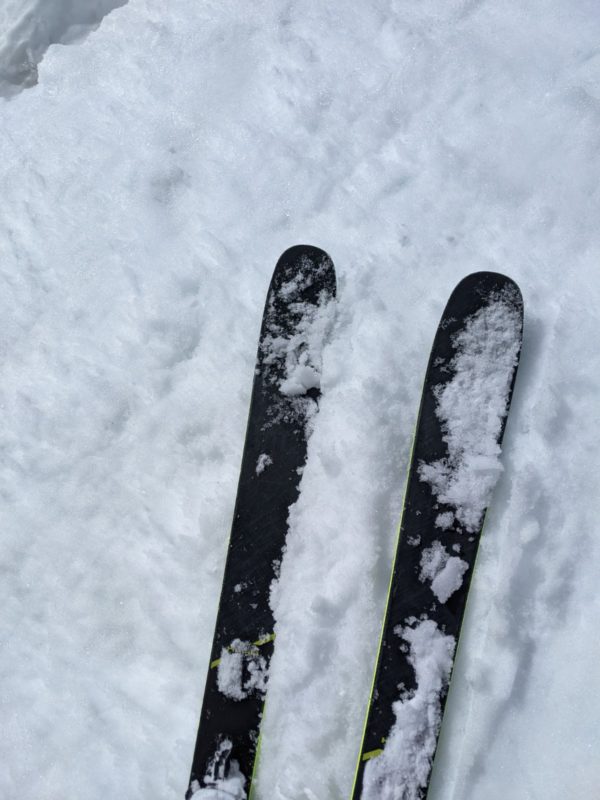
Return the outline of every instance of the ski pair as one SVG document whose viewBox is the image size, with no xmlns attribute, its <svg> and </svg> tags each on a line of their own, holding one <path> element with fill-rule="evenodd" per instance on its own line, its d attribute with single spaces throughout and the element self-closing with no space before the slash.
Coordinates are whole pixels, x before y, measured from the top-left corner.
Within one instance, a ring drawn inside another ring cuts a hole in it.
<svg viewBox="0 0 600 800">
<path fill-rule="evenodd" d="M 501 469 L 499 454 L 521 349 L 523 302 L 516 283 L 497 273 L 478 272 L 460 282 L 449 299 L 435 337 L 426 373 L 411 455 L 402 516 L 373 683 L 351 800 L 423 800 L 426 795 L 460 630 L 487 503 Z M 212 651 L 186 800 L 244 799 L 251 797 L 269 663 L 274 647 L 274 622 L 269 603 L 269 588 L 277 573 L 286 538 L 288 509 L 299 496 L 299 475 L 306 458 L 308 424 L 316 411 L 320 391 L 321 349 L 333 319 L 336 288 L 334 268 L 329 255 L 315 247 L 299 246 L 287 250 L 278 261 L 269 289 L 262 324 L 239 485 Z"/>
</svg>

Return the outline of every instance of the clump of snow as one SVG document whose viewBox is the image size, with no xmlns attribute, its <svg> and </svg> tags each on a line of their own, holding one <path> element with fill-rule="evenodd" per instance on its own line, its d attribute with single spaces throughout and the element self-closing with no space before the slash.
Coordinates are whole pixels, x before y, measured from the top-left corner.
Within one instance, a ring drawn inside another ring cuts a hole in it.
<svg viewBox="0 0 600 800">
<path fill-rule="evenodd" d="M 451 528 L 454 522 L 454 514 L 450 511 L 444 512 L 438 515 L 435 522 L 436 526 L 443 530 L 447 530 Z"/>
<path fill-rule="evenodd" d="M 421 581 L 430 580 L 434 579 L 444 567 L 449 557 L 445 548 L 439 540 L 435 540 L 431 546 L 423 550 L 420 563 L 421 571 L 419 576 Z"/>
<path fill-rule="evenodd" d="M 261 656 L 257 646 L 249 642 L 245 642 L 239 639 L 235 639 L 228 648 L 223 648 L 218 666 L 217 681 L 219 691 L 229 698 L 238 701 L 245 699 L 255 692 L 265 694 L 268 677 L 268 667 L 266 659 Z"/>
<path fill-rule="evenodd" d="M 451 673 L 455 643 L 454 637 L 445 635 L 433 620 L 423 620 L 412 626 L 398 627 L 395 631 L 410 647 L 409 661 L 415 670 L 416 688 L 394 703 L 393 708 L 396 719 L 382 752 L 368 761 L 365 767 L 361 800 L 419 800 L 428 780 L 442 715 L 442 700 L 447 689 Z"/>
<path fill-rule="evenodd" d="M 257 461 L 256 468 L 256 474 L 259 475 L 263 473 L 267 466 L 273 464 L 272 458 L 268 454 L 263 453 L 259 457 Z"/>
<path fill-rule="evenodd" d="M 461 587 L 464 574 L 468 569 L 468 563 L 455 556 L 451 556 L 447 561 L 444 567 L 433 580 L 431 584 L 431 588 L 434 594 L 441 603 L 447 602 L 451 595 Z"/>
<path fill-rule="evenodd" d="M 275 323 L 271 321 L 271 329 L 263 344 L 265 364 L 276 368 L 274 372 L 281 394 L 289 398 L 299 398 L 305 396 L 312 389 L 320 389 L 322 365 L 322 347 L 332 327 L 335 306 L 330 294 L 323 290 L 316 303 L 301 301 L 301 293 L 314 282 L 314 265 L 306 259 L 305 270 L 279 288 L 278 295 L 285 298 L 289 305 L 289 309 L 295 320 L 292 330 L 283 330 Z M 309 411 L 307 405 L 296 405 L 297 410 Z M 294 295 L 298 296 L 298 300 L 294 303 Z M 309 399 L 309 405 L 313 405 L 313 401 Z"/>
<path fill-rule="evenodd" d="M 456 556 L 450 556 L 441 542 L 436 540 L 431 546 L 423 551 L 420 564 L 421 568 L 419 577 L 422 582 L 429 580 L 434 594 L 441 603 L 445 603 L 453 593 L 459 589 L 462 584 L 463 575 L 468 569 L 468 563 Z"/>
<path fill-rule="evenodd" d="M 497 480 L 502 470 L 498 440 L 502 423 L 507 411 L 508 396 L 520 346 L 520 315 L 510 294 L 503 293 L 498 296 L 467 320 L 463 329 L 455 335 L 453 342 L 456 352 L 449 366 L 453 374 L 452 379 L 436 388 L 436 413 L 441 422 L 449 455 L 432 463 L 421 463 L 418 470 L 421 480 L 429 483 L 439 502 L 451 506 L 453 510 L 439 515 L 435 524 L 444 529 L 451 526 L 450 512 L 469 533 L 477 531 Z"/>
<path fill-rule="evenodd" d="M 194 781 L 190 787 L 192 792 L 189 800 L 246 800 L 247 796 L 245 789 L 246 779 L 242 773 L 236 760 L 229 760 L 232 748 L 232 742 L 228 739 L 223 739 L 213 757 L 207 774 L 204 778 L 205 786 L 201 787 L 198 781 Z"/>
</svg>

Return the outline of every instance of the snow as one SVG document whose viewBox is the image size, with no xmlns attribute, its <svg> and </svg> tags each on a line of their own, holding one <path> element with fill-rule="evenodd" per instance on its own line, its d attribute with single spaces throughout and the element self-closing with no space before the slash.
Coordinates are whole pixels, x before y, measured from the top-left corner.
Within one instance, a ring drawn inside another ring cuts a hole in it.
<svg viewBox="0 0 600 800">
<path fill-rule="evenodd" d="M 463 575 L 468 570 L 468 563 L 459 558 L 454 556 L 448 559 L 445 565 L 435 577 L 432 581 L 431 588 L 434 594 L 441 603 L 446 603 L 453 593 L 459 589 L 462 584 Z"/>
<path fill-rule="evenodd" d="M 217 669 L 217 684 L 220 692 L 232 699 L 240 701 L 257 692 L 261 694 L 265 694 L 268 676 L 266 660 L 261 656 L 258 648 L 250 642 L 244 642 L 236 638 L 228 648 L 223 648 Z"/>
<path fill-rule="evenodd" d="M 246 800 L 247 794 L 245 790 L 246 780 L 240 771 L 238 762 L 234 760 L 230 762 L 227 778 L 221 775 L 220 766 L 224 763 L 231 752 L 232 744 L 231 739 L 225 739 L 220 743 L 211 765 L 210 786 L 200 787 L 198 781 L 194 781 L 191 787 L 192 793 L 191 800 Z"/>
<path fill-rule="evenodd" d="M 0 0 L 0 96 L 9 97 L 20 91 L 21 87 L 34 85 L 38 78 L 37 68 L 49 45 L 58 43 L 71 44 L 81 41 L 93 30 L 110 11 L 125 4 L 128 0 Z"/>
<path fill-rule="evenodd" d="M 600 218 L 600 16 L 591 0 L 423 1 L 349 0 L 343 4 L 132 0 L 125 5 L 2 0 L 0 60 L 4 95 L 0 133 L 1 424 L 2 479 L 0 604 L 2 712 L 0 797 L 45 800 L 67 797 L 181 800 L 187 785 L 235 496 L 262 306 L 276 259 L 290 245 L 308 241 L 329 251 L 337 267 L 339 303 L 318 376 L 323 394 L 277 585 L 271 591 L 277 626 L 257 781 L 257 800 L 348 800 L 376 651 L 421 384 L 437 321 L 453 286 L 468 273 L 487 268 L 512 276 L 522 288 L 526 310 L 524 348 L 496 486 L 472 584 L 428 800 L 593 797 L 600 782 L 599 613 L 600 432 L 596 423 L 599 393 Z M 39 75 L 20 68 L 28 48 Z"/>
<path fill-rule="evenodd" d="M 422 553 L 420 579 L 423 583 L 429 579 L 432 592 L 441 603 L 446 603 L 452 594 L 460 588 L 463 576 L 468 568 L 468 563 L 456 556 L 450 556 L 440 541 L 435 541 L 430 548 L 424 549 Z"/>
<path fill-rule="evenodd" d="M 257 461 L 256 470 L 255 470 L 257 475 L 262 474 L 267 467 L 273 463 L 272 458 L 268 454 L 264 453 L 259 456 Z"/>
<path fill-rule="evenodd" d="M 478 531 L 502 468 L 498 438 L 507 410 L 508 396 L 520 349 L 521 323 L 517 305 L 508 296 L 495 298 L 470 318 L 454 338 L 455 355 L 448 367 L 452 378 L 436 388 L 436 414 L 442 423 L 443 437 L 448 447 L 448 456 L 430 464 L 420 463 L 418 469 L 421 480 L 430 484 L 438 502 L 454 507 L 454 519 L 470 533 Z M 451 524 L 447 511 L 438 516 L 437 523 L 443 530 Z"/>
<path fill-rule="evenodd" d="M 297 319 L 292 332 L 279 330 L 276 324 L 271 321 L 271 311 L 267 312 L 267 321 L 270 329 L 264 340 L 264 363 L 268 365 L 279 366 L 282 378 L 279 382 L 279 389 L 282 394 L 289 397 L 299 397 L 307 395 L 310 389 L 319 389 L 321 384 L 322 354 L 324 344 L 332 328 L 335 311 L 335 303 L 326 292 L 316 305 L 306 302 L 294 301 L 295 297 L 301 297 L 301 291 L 312 283 L 312 273 L 307 270 L 307 276 L 302 275 L 282 286 L 280 292 L 285 297 Z M 316 409 L 314 402 L 306 396 L 304 405 L 298 407 L 298 413 L 311 415 Z M 309 406 L 310 411 L 305 410 L 305 405 Z"/>
<path fill-rule="evenodd" d="M 395 723 L 386 741 L 382 753 L 368 760 L 365 767 L 361 800 L 420 800 L 423 790 L 427 785 L 431 762 L 436 749 L 437 735 L 441 722 L 441 698 L 448 687 L 456 643 L 453 637 L 443 634 L 433 620 L 416 622 L 413 627 L 400 627 L 395 631 L 410 647 L 409 661 L 415 670 L 416 688 L 407 692 L 405 697 L 394 703 Z"/>
</svg>

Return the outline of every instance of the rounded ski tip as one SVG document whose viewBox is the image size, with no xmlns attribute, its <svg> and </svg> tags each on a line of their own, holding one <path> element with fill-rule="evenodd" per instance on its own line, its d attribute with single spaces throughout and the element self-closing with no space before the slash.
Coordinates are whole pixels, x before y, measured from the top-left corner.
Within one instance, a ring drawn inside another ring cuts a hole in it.
<svg viewBox="0 0 600 800">
<path fill-rule="evenodd" d="M 476 312 L 480 308 L 495 300 L 500 300 L 514 309 L 520 317 L 522 327 L 523 323 L 524 303 L 520 289 L 513 279 L 503 274 L 489 271 L 479 271 L 466 276 L 458 283 L 450 296 L 442 317 L 443 321 L 452 318 L 463 318 Z"/>
<path fill-rule="evenodd" d="M 317 246 L 306 244 L 298 244 L 290 247 L 283 252 L 279 259 L 278 263 L 284 261 L 288 262 L 297 260 L 301 258 L 306 257 L 317 260 L 322 259 L 327 259 L 331 262 L 331 259 L 327 252 Z"/>
<path fill-rule="evenodd" d="M 457 284 L 451 296 L 459 294 L 473 294 L 483 299 L 499 293 L 502 293 L 511 298 L 516 305 L 523 306 L 523 298 L 519 287 L 513 279 L 501 273 L 490 271 L 477 271 L 466 276 Z"/>
<path fill-rule="evenodd" d="M 334 297 L 336 293 L 336 278 L 333 262 L 327 252 L 316 246 L 305 244 L 297 244 L 284 251 L 277 262 L 271 283 L 271 291 L 280 292 L 282 287 L 295 284 L 303 284 L 305 288 L 312 287 L 310 294 L 318 291 Z"/>
</svg>

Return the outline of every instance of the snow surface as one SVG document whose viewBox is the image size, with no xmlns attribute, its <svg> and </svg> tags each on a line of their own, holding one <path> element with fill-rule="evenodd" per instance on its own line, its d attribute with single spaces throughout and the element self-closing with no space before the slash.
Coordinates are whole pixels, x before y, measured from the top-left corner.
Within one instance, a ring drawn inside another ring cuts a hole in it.
<svg viewBox="0 0 600 800">
<path fill-rule="evenodd" d="M 0 97 L 10 97 L 25 87 L 36 84 L 38 77 L 38 64 L 51 44 L 72 44 L 80 41 L 99 25 L 104 16 L 114 9 L 125 4 L 128 0 L 0 0 Z"/>
<path fill-rule="evenodd" d="M 434 331 L 450 291 L 464 275 L 483 268 L 504 272 L 519 282 L 527 306 L 524 349 L 503 451 L 504 470 L 494 495 L 474 577 L 428 800 L 593 797 L 600 783 L 600 641 L 599 432 L 600 356 L 597 345 L 600 310 L 600 15 L 593 1 L 351 0 L 342 4 L 131 0 L 75 46 L 50 46 L 39 66 L 38 84 L 1 103 L 0 149 L 2 205 L 0 228 L 2 527 L 0 797 L 30 800 L 73 798 L 181 799 L 187 785 L 235 494 L 262 307 L 275 260 L 289 245 L 308 241 L 329 251 L 337 267 L 339 300 L 333 336 L 323 355 L 320 404 L 279 581 L 272 594 L 278 629 L 261 748 L 258 800 L 348 800 L 360 740 L 421 384 Z M 4 2 L 2 65 L 19 63 L 17 29 L 25 3 Z M 62 32 L 82 22 L 71 5 L 46 0 L 29 8 L 48 15 Z M 40 31 L 34 18 L 25 33 L 38 60 Z"/>
</svg>

